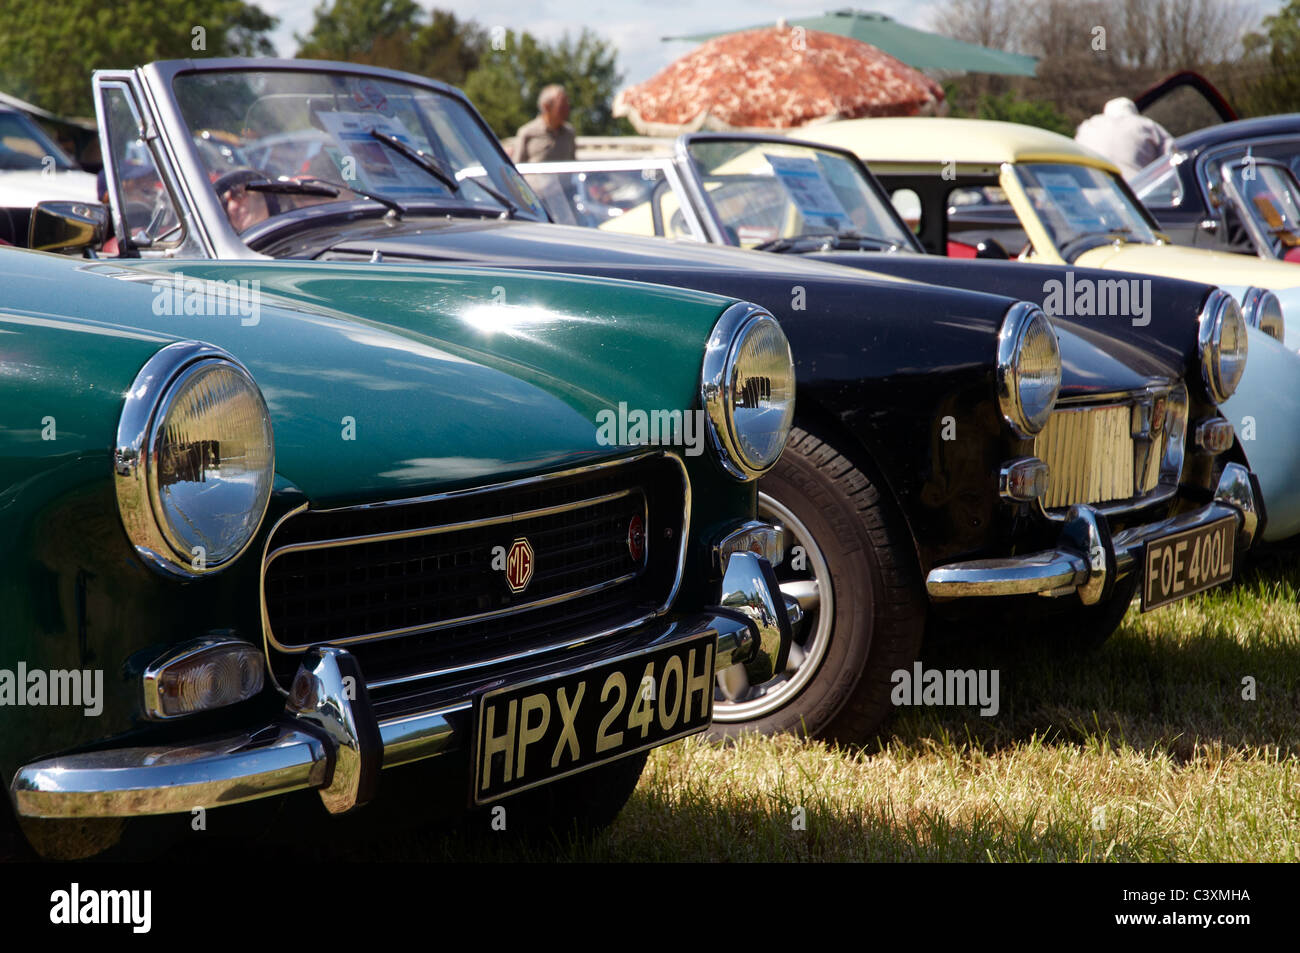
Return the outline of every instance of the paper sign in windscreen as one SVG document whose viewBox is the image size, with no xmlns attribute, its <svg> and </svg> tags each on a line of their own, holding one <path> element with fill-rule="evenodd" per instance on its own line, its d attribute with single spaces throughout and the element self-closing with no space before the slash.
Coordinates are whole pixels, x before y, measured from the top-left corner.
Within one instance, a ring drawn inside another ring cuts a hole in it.
<svg viewBox="0 0 1300 953">
<path fill-rule="evenodd" d="M 847 228 L 852 223 L 848 214 L 825 178 L 815 160 L 803 157 L 786 157 L 763 154 L 766 160 L 805 220 L 806 225 L 823 227 L 837 231 Z"/>
</svg>

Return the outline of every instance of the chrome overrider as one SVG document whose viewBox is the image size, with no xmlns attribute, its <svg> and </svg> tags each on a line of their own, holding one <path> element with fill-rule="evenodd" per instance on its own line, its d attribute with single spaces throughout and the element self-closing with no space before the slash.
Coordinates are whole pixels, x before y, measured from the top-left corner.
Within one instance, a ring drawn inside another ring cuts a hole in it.
<svg viewBox="0 0 1300 953">
<path fill-rule="evenodd" d="M 454 698 L 427 711 L 377 719 L 357 658 L 342 647 L 317 646 L 304 653 L 282 714 L 272 722 L 250 730 L 178 744 L 111 749 L 63 755 L 20 767 L 9 788 L 19 816 L 50 818 L 111 817 L 188 812 L 315 788 L 330 813 L 344 813 L 365 803 L 377 792 L 380 770 L 474 746 L 473 691 L 458 691 Z M 534 658 L 483 674 L 481 690 L 542 675 L 557 678 L 623 658 L 643 655 L 685 638 L 711 632 L 716 635 L 716 672 L 739 664 L 757 681 L 782 670 L 792 641 L 786 604 L 767 558 L 752 552 L 734 552 L 729 555 L 721 583 L 715 590 L 719 605 L 701 612 L 661 617 L 616 637 L 594 640 L 547 663 Z"/>
<path fill-rule="evenodd" d="M 1065 520 L 1057 548 L 1013 557 L 960 562 L 931 569 L 926 582 L 929 595 L 938 599 L 1036 594 L 1055 597 L 1077 593 L 1084 605 L 1095 605 L 1120 580 L 1136 569 L 1147 541 L 1178 532 L 1193 529 L 1232 516 L 1238 521 L 1237 551 L 1247 550 L 1259 532 L 1263 509 L 1253 475 L 1242 464 L 1227 463 L 1210 504 L 1156 522 L 1129 528 L 1111 536 L 1105 516 L 1089 505 L 1072 505 Z"/>
</svg>

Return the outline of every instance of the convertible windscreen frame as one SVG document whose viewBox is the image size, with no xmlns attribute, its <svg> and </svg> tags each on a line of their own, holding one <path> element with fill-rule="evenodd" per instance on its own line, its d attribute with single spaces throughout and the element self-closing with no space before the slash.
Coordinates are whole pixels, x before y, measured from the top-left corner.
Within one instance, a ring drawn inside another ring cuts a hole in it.
<svg viewBox="0 0 1300 953">
<path fill-rule="evenodd" d="M 337 73 L 359 78 L 380 79 L 446 97 L 458 104 L 483 134 L 484 148 L 493 148 L 503 164 L 513 169 L 509 157 L 477 111 L 459 90 L 434 80 L 413 81 L 410 75 L 379 67 L 324 61 L 305 66 L 301 60 L 258 59 L 254 71 L 248 61 L 230 57 L 200 61 L 182 60 L 157 62 L 129 71 L 99 71 L 94 74 L 95 97 L 98 108 L 105 84 L 124 84 L 131 90 L 164 179 L 172 183 L 179 216 L 185 226 L 186 241 L 173 249 L 138 249 L 140 257 L 187 256 L 222 259 L 258 259 L 271 257 L 249 245 L 263 246 L 291 231 L 333 222 L 385 216 L 387 209 L 372 200 L 358 199 L 301 208 L 247 229 L 242 235 L 233 226 L 211 184 L 207 167 L 192 139 L 190 126 L 175 96 L 174 81 L 186 74 L 245 72 L 272 73 Z M 426 200 L 410 199 L 401 203 L 411 215 L 497 216 L 503 209 L 452 199 Z M 539 202 L 535 211 L 521 206 L 517 217 L 530 220 L 548 221 Z"/>
</svg>

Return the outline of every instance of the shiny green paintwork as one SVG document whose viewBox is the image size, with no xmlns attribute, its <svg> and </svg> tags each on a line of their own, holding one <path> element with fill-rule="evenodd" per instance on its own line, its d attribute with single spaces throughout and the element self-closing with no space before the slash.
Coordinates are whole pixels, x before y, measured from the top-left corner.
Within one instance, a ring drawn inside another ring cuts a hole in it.
<svg viewBox="0 0 1300 953">
<path fill-rule="evenodd" d="M 3 711 L 0 775 L 6 782 L 21 762 L 97 743 L 161 741 L 236 726 L 273 714 L 283 703 L 271 693 L 226 712 L 159 727 L 139 719 L 139 671 L 168 645 L 226 629 L 260 644 L 257 555 L 274 520 L 300 502 L 323 506 L 414 496 L 458 486 L 482 485 L 639 451 L 598 444 L 595 413 L 623 401 L 648 410 L 696 407 L 704 344 L 728 298 L 607 280 L 506 271 L 260 262 L 97 263 L 5 249 L 0 255 L 0 568 L 0 667 L 101 668 L 105 670 L 105 711 L 95 719 L 68 708 L 14 708 Z M 224 347 L 247 365 L 268 399 L 276 438 L 278 484 L 258 541 L 230 570 L 196 581 L 174 582 L 143 565 L 127 542 L 115 505 L 111 453 L 124 394 L 141 365 L 162 346 L 186 338 Z M 725 527 L 753 516 L 754 489 L 727 478 L 708 452 L 686 459 L 694 500 L 690 557 L 676 608 L 699 608 L 709 597 L 708 543 Z M 178 273 L 192 279 L 260 281 L 259 316 L 155 314 L 156 279 Z M 345 416 L 355 419 L 355 440 L 344 439 Z"/>
</svg>

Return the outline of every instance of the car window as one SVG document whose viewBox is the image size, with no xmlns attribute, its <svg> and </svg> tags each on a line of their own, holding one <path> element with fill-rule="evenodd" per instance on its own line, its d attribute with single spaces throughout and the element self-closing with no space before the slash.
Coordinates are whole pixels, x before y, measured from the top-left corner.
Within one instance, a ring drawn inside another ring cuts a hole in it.
<svg viewBox="0 0 1300 953">
<path fill-rule="evenodd" d="M 1139 199 L 1149 208 L 1174 208 L 1182 205 L 1184 194 L 1178 166 L 1165 159 L 1144 170 L 1132 182 L 1133 188 Z"/>
<path fill-rule="evenodd" d="M 175 202 L 164 182 L 151 147 L 139 134 L 139 114 L 127 89 L 121 85 L 105 84 L 102 93 L 106 130 L 112 162 L 114 188 L 111 200 L 115 206 L 120 202 L 127 229 L 138 244 L 165 245 L 177 244 L 182 236 Z"/>
<path fill-rule="evenodd" d="M 74 169 L 75 166 L 65 153 L 29 118 L 17 112 L 0 111 L 0 170 L 41 170 L 60 171 Z"/>
</svg>

